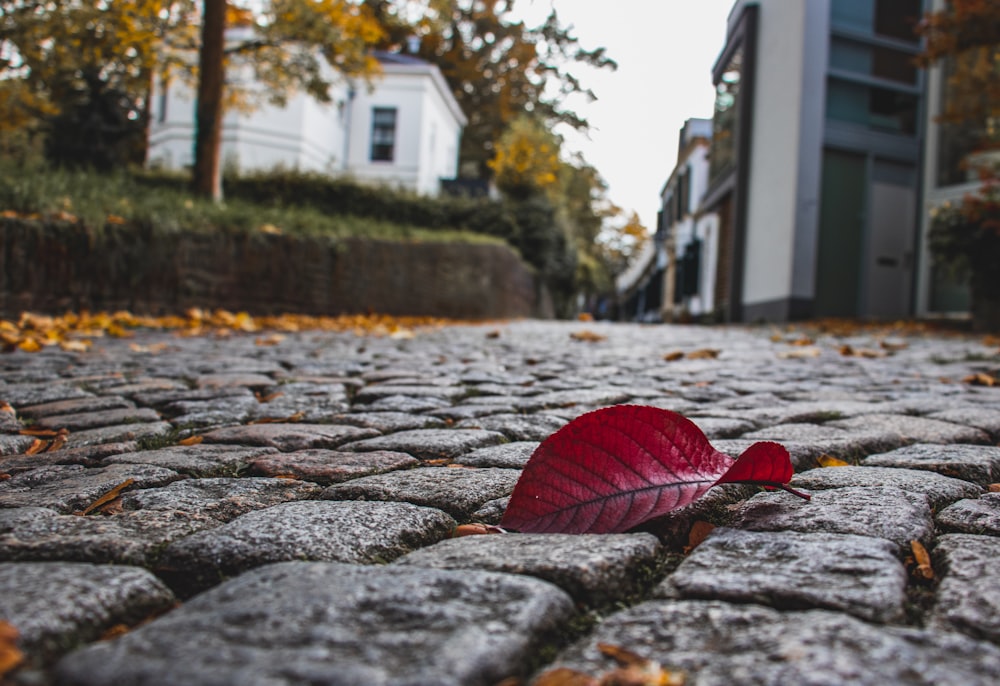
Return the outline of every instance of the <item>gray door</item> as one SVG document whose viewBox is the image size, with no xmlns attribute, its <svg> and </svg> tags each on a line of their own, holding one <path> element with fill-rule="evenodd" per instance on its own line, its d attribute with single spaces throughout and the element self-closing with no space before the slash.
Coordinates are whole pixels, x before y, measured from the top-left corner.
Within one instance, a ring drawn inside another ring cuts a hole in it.
<svg viewBox="0 0 1000 686">
<path fill-rule="evenodd" d="M 914 172 L 912 167 L 875 161 L 870 192 L 870 210 L 865 255 L 863 314 L 874 318 L 890 318 L 903 317 L 910 314 L 916 211 L 916 197 Z"/>
</svg>

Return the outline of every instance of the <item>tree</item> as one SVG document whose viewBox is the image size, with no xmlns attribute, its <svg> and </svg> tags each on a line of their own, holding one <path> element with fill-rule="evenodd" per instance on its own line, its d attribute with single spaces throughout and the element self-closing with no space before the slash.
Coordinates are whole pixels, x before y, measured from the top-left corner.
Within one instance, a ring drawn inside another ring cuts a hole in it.
<svg viewBox="0 0 1000 686">
<path fill-rule="evenodd" d="M 0 119 L 0 131 L 29 130 L 46 135 L 46 157 L 57 163 L 111 167 L 141 158 L 145 135 L 144 123 L 153 68 L 161 61 L 166 41 L 186 36 L 193 0 L 132 0 L 125 2 L 107 2 L 0 0 L 0 103 L 7 116 Z"/>
<path fill-rule="evenodd" d="M 535 116 L 524 114 L 513 120 L 495 145 L 494 157 L 487 163 L 494 174 L 497 187 L 511 198 L 524 199 L 532 195 L 557 191 L 561 166 L 560 153 L 561 141 Z"/>
<path fill-rule="evenodd" d="M 514 0 L 426 0 L 422 2 L 390 2 L 386 0 L 364 0 L 386 30 L 385 48 L 402 48 L 410 36 L 420 37 L 419 56 L 439 66 L 469 121 L 463 134 L 460 157 L 463 174 L 488 179 L 492 174 L 489 163 L 494 157 L 494 147 L 509 125 L 523 112 L 536 116 L 550 127 L 561 123 L 578 130 L 587 130 L 587 120 L 566 107 L 567 99 L 574 95 L 597 98 L 570 70 L 573 65 L 615 69 L 617 64 L 608 57 L 604 48 L 584 50 L 570 30 L 562 26 L 554 9 L 540 27 L 531 27 L 512 18 Z"/>
<path fill-rule="evenodd" d="M 925 49 L 920 58 L 925 67 L 944 62 L 948 68 L 947 95 L 941 121 L 973 127 L 981 133 L 980 145 L 985 148 L 1000 147 L 1000 4 L 990 0 L 951 0 L 943 10 L 927 14 L 917 29 L 925 39 Z"/>
<path fill-rule="evenodd" d="M 973 155 L 967 155 L 963 162 L 976 168 L 983 183 L 978 193 L 967 195 L 959 205 L 948 204 L 932 212 L 928 239 L 936 262 L 969 277 L 973 326 L 982 330 L 1000 330 L 1000 281 L 996 274 L 996 266 L 1000 261 L 1000 112 L 1000 4 L 990 0 L 950 0 L 943 10 L 927 14 L 917 29 L 926 40 L 921 60 L 925 66 L 941 64 L 947 76 L 943 111 L 939 119 L 943 126 L 960 127 L 974 134 Z"/>
<path fill-rule="evenodd" d="M 284 105 L 293 91 L 303 90 L 322 102 L 331 101 L 330 91 L 335 79 L 356 76 L 370 77 L 377 73 L 379 65 L 369 50 L 383 38 L 382 30 L 367 8 L 346 0 L 270 0 L 256 14 L 245 8 L 231 7 L 228 16 L 230 23 L 250 29 L 237 38 L 227 41 L 225 0 L 205 0 L 198 77 L 198 134 L 196 140 L 194 189 L 197 194 L 218 200 L 221 196 L 219 134 L 212 126 L 219 126 L 225 103 L 251 108 L 260 97 L 276 105 Z M 235 64 L 248 68 L 254 75 L 243 87 L 225 82 L 225 67 Z"/>
</svg>

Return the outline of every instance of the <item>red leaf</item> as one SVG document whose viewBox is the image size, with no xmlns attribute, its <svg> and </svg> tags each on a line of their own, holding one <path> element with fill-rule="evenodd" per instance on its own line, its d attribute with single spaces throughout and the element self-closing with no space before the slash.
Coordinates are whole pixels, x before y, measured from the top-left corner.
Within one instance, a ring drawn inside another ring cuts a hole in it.
<svg viewBox="0 0 1000 686">
<path fill-rule="evenodd" d="M 624 405 L 610 407 L 580 416 L 544 441 L 536 450 L 527 464 L 513 492 L 500 526 L 526 532 L 546 533 L 620 532 L 691 502 L 702 495 L 733 464 L 733 459 L 715 450 L 695 424 L 678 414 L 653 407 Z"/>
<path fill-rule="evenodd" d="M 716 483 L 741 481 L 782 487 L 793 475 L 787 450 L 775 443 L 756 443 L 737 460 L 714 449 L 696 424 L 674 412 L 647 406 L 619 405 L 582 415 L 542 442 L 527 463 L 514 490 L 500 525 L 504 528 L 533 533 L 618 533 L 693 502 Z"/>
<path fill-rule="evenodd" d="M 786 449 L 778 443 L 770 442 L 757 442 L 748 447 L 727 472 L 718 479 L 717 483 L 726 483 L 741 482 L 775 486 L 787 483 L 793 475 L 793 471 L 789 455 Z"/>
</svg>

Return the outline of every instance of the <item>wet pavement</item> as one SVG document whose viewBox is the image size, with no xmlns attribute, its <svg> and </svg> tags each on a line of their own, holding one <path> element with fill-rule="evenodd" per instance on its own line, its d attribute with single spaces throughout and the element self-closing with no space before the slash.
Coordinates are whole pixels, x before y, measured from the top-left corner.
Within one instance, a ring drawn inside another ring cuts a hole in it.
<svg viewBox="0 0 1000 686">
<path fill-rule="evenodd" d="M 376 684 L 480 685 L 529 683 L 553 669 L 574 670 L 599 678 L 617 667 L 604 644 L 629 650 L 685 684 L 997 684 L 1000 672 L 1000 494 L 1000 387 L 987 385 L 1000 367 L 996 342 L 974 337 L 866 329 L 813 336 L 772 328 L 649 326 L 529 321 L 435 328 L 389 338 L 318 332 L 191 338 L 144 330 L 130 339 L 100 339 L 89 352 L 10 353 L 0 357 L 0 473 L 0 619 L 18 629 L 25 662 L 6 678 L 13 684 Z M 618 403 L 653 405 L 688 415 L 720 450 L 735 456 L 755 440 L 775 440 L 788 447 L 797 473 L 790 485 L 813 494 L 811 501 L 743 485 L 717 487 L 688 508 L 623 535 L 502 535 L 450 537 L 457 524 L 498 522 L 521 470 L 537 443 L 583 412 Z M 690 532 L 710 529 L 716 527 L 693 549 Z M 832 456 L 851 465 L 824 467 Z"/>
</svg>

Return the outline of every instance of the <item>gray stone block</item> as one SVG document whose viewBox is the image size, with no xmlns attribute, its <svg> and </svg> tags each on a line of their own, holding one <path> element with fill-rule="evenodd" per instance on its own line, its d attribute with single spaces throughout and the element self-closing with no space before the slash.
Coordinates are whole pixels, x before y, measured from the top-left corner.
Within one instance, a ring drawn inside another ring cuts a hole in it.
<svg viewBox="0 0 1000 686">
<path fill-rule="evenodd" d="M 1000 493 L 984 493 L 980 498 L 961 500 L 949 506 L 937 514 L 936 523 L 942 530 L 961 533 L 1000 536 Z"/>
<path fill-rule="evenodd" d="M 913 493 L 920 493 L 926 495 L 932 508 L 936 510 L 960 499 L 978 496 L 983 491 L 977 484 L 945 476 L 924 470 L 869 466 L 846 466 L 815 469 L 796 474 L 790 482 L 792 486 L 809 490 L 820 490 L 850 487 L 874 487 L 887 486 Z"/>
<path fill-rule="evenodd" d="M 377 435 L 376 430 L 342 425 L 278 423 L 266 423 L 217 429 L 204 435 L 205 443 L 227 443 L 248 446 L 257 446 L 272 447 L 284 452 L 318 448 L 334 448 L 350 441 L 355 441 Z"/>
<path fill-rule="evenodd" d="M 519 470 L 492 468 L 475 469 L 467 468 L 423 467 L 400 472 L 393 472 L 365 477 L 328 487 L 322 494 L 323 499 L 336 500 L 373 500 L 406 502 L 438 509 L 447 512 L 460 521 L 467 519 L 469 515 L 487 502 L 511 494 L 520 474 Z"/>
<path fill-rule="evenodd" d="M 893 487 L 847 487 L 814 492 L 810 501 L 805 501 L 783 492 L 759 493 L 744 504 L 736 513 L 733 527 L 757 531 L 797 531 L 805 533 L 828 533 L 851 534 L 886 539 L 895 543 L 897 556 L 901 557 L 908 553 L 912 539 L 929 546 L 933 531 L 933 522 L 927 496 L 917 493 L 909 493 Z"/>
<path fill-rule="evenodd" d="M 234 476 L 245 469 L 254 460 L 266 455 L 278 453 L 274 448 L 267 448 L 201 444 L 190 446 L 173 446 L 162 449 L 121 453 L 103 459 L 103 464 L 144 464 L 168 468 L 180 473 L 198 477 Z"/>
<path fill-rule="evenodd" d="M 931 614 L 931 624 L 938 627 L 960 631 L 975 637 L 1000 643 L 1000 571 L 996 565 L 1000 555 L 1000 537 L 963 534 L 949 534 L 940 537 L 933 551 L 936 571 L 942 578 L 937 591 L 935 605 Z"/>
<path fill-rule="evenodd" d="M 305 501 L 282 504 L 245 514 L 220 527 L 194 534 L 168 546 L 159 560 L 161 574 L 186 592 L 204 589 L 220 580 L 269 563 L 296 560 L 330 561 L 365 564 L 384 563 L 419 547 L 432 544 L 451 534 L 457 522 L 441 511 L 405 503 Z"/>
<path fill-rule="evenodd" d="M 887 540 L 846 534 L 782 532 L 755 532 L 717 527 L 656 590 L 657 596 L 693 599 L 715 599 L 741 603 L 760 603 L 783 609 L 804 609 L 821 608 L 843 611 L 866 620 L 883 623 L 902 619 L 907 573 L 896 554 L 896 547 Z"/>
<path fill-rule="evenodd" d="M 494 467 L 522 469 L 540 443 L 536 441 L 516 441 L 478 449 L 455 458 L 455 462 L 474 467 Z"/>
<path fill-rule="evenodd" d="M 551 534 L 492 534 L 467 536 L 445 540 L 402 557 L 395 564 L 442 569 L 474 569 L 530 575 L 552 582 L 568 593 L 580 604 L 601 605 L 621 600 L 640 592 L 652 581 L 652 572 L 662 548 L 654 536 L 645 534 L 585 535 Z"/>
<path fill-rule="evenodd" d="M 984 487 L 1000 480 L 1000 447 L 979 445 L 953 445 L 913 444 L 886 453 L 870 456 L 864 459 L 864 465 L 871 466 L 892 467 L 933 471 L 945 476 L 972 482 Z"/>
<path fill-rule="evenodd" d="M 129 488 L 138 489 L 162 486 L 181 478 L 178 473 L 161 467 L 146 465 L 112 465 L 100 468 L 87 468 L 80 465 L 51 465 L 21 472 L 4 481 L 0 481 L 0 508 L 23 507 L 45 507 L 64 513 L 80 511 L 116 487 L 131 479 L 134 483 Z"/>
<path fill-rule="evenodd" d="M 685 682 L 702 686 L 731 686 L 738 684 L 761 686 L 783 686 L 794 684 L 873 686 L 936 686 L 942 684 L 958 686 L 993 686 L 1000 671 L 1000 648 L 959 634 L 900 627 L 875 626 L 844 614 L 821 610 L 783 612 L 751 604 L 735 605 L 717 601 L 649 601 L 612 616 L 599 625 L 593 634 L 563 652 L 552 666 L 572 668 L 596 676 L 615 668 L 615 663 L 597 650 L 597 643 L 619 646 L 670 669 L 687 673 Z"/>
<path fill-rule="evenodd" d="M 990 441 L 989 435 L 980 429 L 922 417 L 890 414 L 870 414 L 832 422 L 831 425 L 851 430 L 881 432 L 898 435 L 904 443 L 963 443 L 984 444 Z"/>
<path fill-rule="evenodd" d="M 253 570 L 195 598 L 176 611 L 114 641 L 99 644 L 65 657 L 56 668 L 57 682 L 63 686 L 92 686 L 143 682 L 147 686 L 304 683 L 369 686 L 433 684 L 437 686 L 488 686 L 523 672 L 533 655 L 544 645 L 545 637 L 571 618 L 574 610 L 570 598 L 556 587 L 536 579 L 487 572 L 431 570 L 398 566 L 380 567 L 311 562 L 287 562 Z"/>
<path fill-rule="evenodd" d="M 423 429 L 417 430 L 403 431 L 383 436 L 353 442 L 343 446 L 343 450 L 368 451 L 379 450 L 386 451 L 405 452 L 421 460 L 442 459 L 454 459 L 462 454 L 481 447 L 500 444 L 507 440 L 501 433 L 475 429 Z"/>
<path fill-rule="evenodd" d="M 152 614 L 169 609 L 175 601 L 173 595 L 160 580 L 142 568 L 63 562 L 0 562 L 0 619 L 12 624 L 19 631 L 19 646 L 25 652 L 29 666 L 39 667 L 74 648 L 97 639 L 108 629 L 119 624 L 130 626 L 148 618 Z"/>
</svg>

